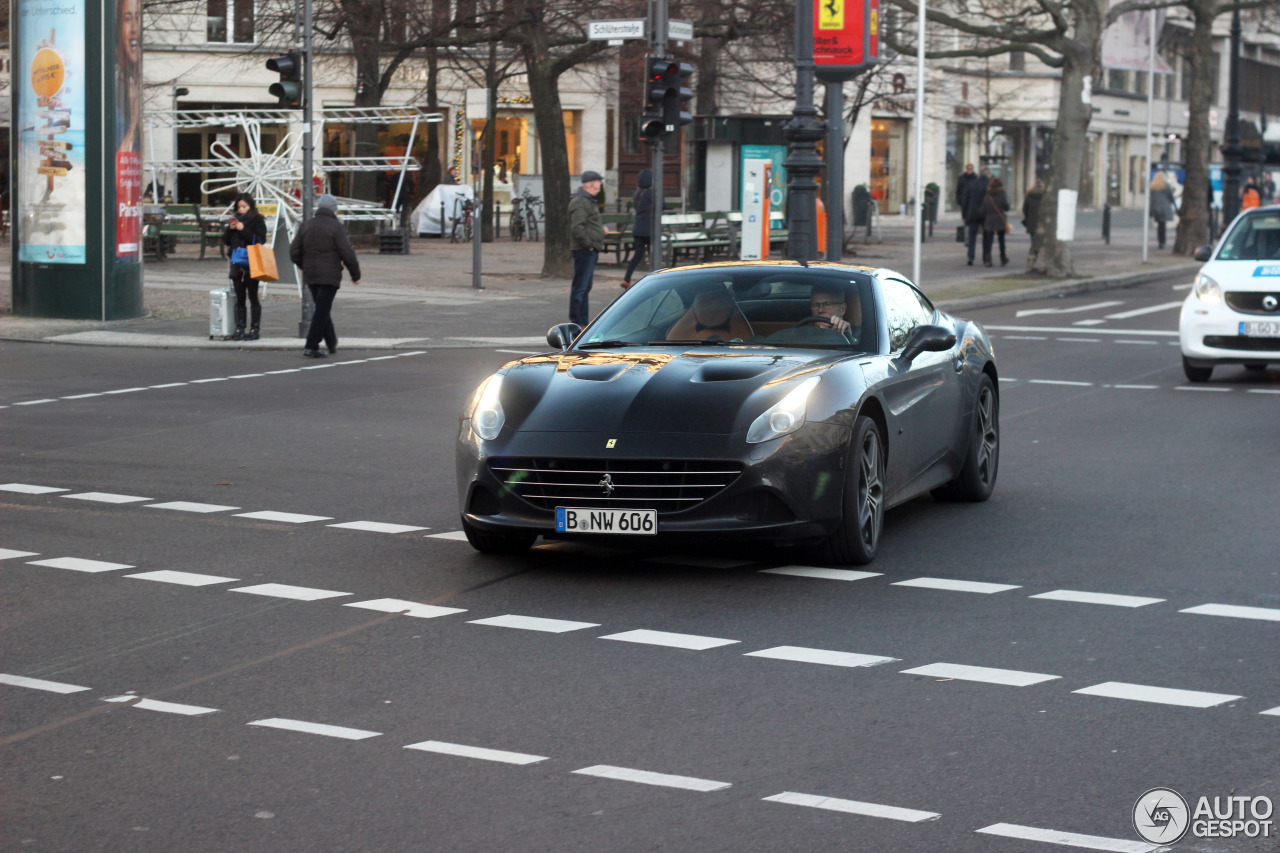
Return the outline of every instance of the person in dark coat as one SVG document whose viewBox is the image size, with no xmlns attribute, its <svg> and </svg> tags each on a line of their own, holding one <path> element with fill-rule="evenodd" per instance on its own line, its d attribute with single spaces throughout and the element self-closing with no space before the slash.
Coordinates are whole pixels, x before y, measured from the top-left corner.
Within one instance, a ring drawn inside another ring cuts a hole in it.
<svg viewBox="0 0 1280 853">
<path fill-rule="evenodd" d="M 955 192 L 955 203 L 960 210 L 963 210 L 963 199 L 964 191 L 970 182 L 977 179 L 978 175 L 974 172 L 974 167 L 972 163 L 968 163 L 958 180 Z"/>
<path fill-rule="evenodd" d="M 1167 223 L 1173 219 L 1176 207 L 1176 199 L 1164 172 L 1157 172 L 1150 183 L 1150 215 L 1157 227 L 1157 240 L 1159 249 L 1165 249 L 1167 235 Z"/>
<path fill-rule="evenodd" d="M 982 210 L 990 176 L 990 170 L 984 167 L 981 171 L 980 175 L 966 184 L 961 194 L 960 208 L 968 229 L 967 240 L 967 264 L 973 266 L 976 248 L 977 235 L 982 226 L 983 218 Z"/>
<path fill-rule="evenodd" d="M 261 305 L 259 297 L 260 282 L 250 277 L 247 257 L 241 265 L 236 263 L 235 251 L 253 244 L 266 245 L 267 229 L 265 218 L 258 212 L 254 198 L 245 192 L 235 198 L 234 207 L 223 235 L 223 242 L 228 248 L 228 256 L 232 258 L 229 270 L 229 277 L 234 287 L 236 299 L 234 308 L 236 328 L 231 337 L 232 340 L 257 340 L 260 336 Z M 250 306 L 248 331 L 246 331 L 246 297 Z"/>
<path fill-rule="evenodd" d="M 983 231 L 983 257 L 984 265 L 989 267 L 993 265 L 992 252 L 993 240 L 998 236 L 1002 267 L 1008 264 L 1006 245 L 1007 219 L 1005 213 L 1011 209 L 1003 182 L 999 177 L 990 179 L 985 196 L 981 204 L 981 220 Z"/>
<path fill-rule="evenodd" d="M 1042 179 L 1037 177 L 1032 186 L 1028 191 L 1022 206 L 1023 222 L 1024 227 L 1029 234 L 1034 235 L 1038 227 L 1040 205 L 1042 201 L 1045 188 Z"/>
<path fill-rule="evenodd" d="M 344 265 L 350 275 L 353 285 L 359 285 L 361 276 L 359 262 L 348 238 L 345 228 L 336 216 L 337 202 L 333 195 L 325 194 L 318 197 L 316 215 L 299 229 L 290 246 L 291 261 L 302 270 L 305 282 L 314 299 L 315 309 L 304 346 L 303 355 L 310 358 L 322 358 L 325 354 L 318 349 L 322 338 L 330 354 L 337 351 L 337 337 L 331 317 L 332 305 L 341 283 Z"/>
<path fill-rule="evenodd" d="M 652 189 L 653 179 L 652 170 L 642 168 L 637 179 L 637 189 L 633 195 L 634 221 L 632 229 L 633 241 L 632 255 L 621 285 L 625 289 L 631 287 L 633 274 L 650 247 L 652 228 L 653 194 Z"/>
</svg>

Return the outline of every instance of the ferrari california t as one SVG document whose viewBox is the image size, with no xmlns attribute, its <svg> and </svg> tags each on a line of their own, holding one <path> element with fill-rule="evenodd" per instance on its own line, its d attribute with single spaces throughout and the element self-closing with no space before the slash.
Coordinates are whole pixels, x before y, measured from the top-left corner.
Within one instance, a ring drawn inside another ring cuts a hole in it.
<svg viewBox="0 0 1280 853">
<path fill-rule="evenodd" d="M 732 539 L 805 545 L 830 562 L 864 564 L 874 559 L 880 547 L 886 509 L 928 492 L 943 500 L 984 501 L 993 493 L 999 459 L 998 378 L 992 346 L 980 325 L 941 313 L 907 278 L 890 270 L 820 262 L 724 262 L 676 268 L 647 276 L 612 303 L 585 330 L 566 323 L 547 332 L 552 351 L 510 362 L 479 385 L 462 413 L 456 451 L 458 493 L 463 529 L 472 546 L 483 552 L 518 552 L 539 538 L 626 542 L 688 543 Z"/>
</svg>

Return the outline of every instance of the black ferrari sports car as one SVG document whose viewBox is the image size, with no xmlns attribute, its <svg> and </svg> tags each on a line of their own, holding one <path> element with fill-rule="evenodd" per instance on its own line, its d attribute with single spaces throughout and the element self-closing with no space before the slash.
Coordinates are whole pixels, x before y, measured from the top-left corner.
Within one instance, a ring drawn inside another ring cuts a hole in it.
<svg viewBox="0 0 1280 853">
<path fill-rule="evenodd" d="M 724 262 L 676 268 L 647 276 L 612 303 L 585 329 L 566 323 L 547 332 L 554 351 L 510 362 L 480 384 L 462 413 L 456 455 L 460 512 L 467 539 L 481 552 L 514 552 L 528 548 L 537 538 L 608 540 L 612 544 L 749 539 L 808 545 L 830 562 L 865 564 L 878 554 L 886 509 L 930 491 L 937 499 L 981 501 L 990 497 L 996 480 L 999 454 L 998 379 L 993 349 L 980 325 L 939 312 L 909 280 L 894 271 L 820 262 Z"/>
</svg>

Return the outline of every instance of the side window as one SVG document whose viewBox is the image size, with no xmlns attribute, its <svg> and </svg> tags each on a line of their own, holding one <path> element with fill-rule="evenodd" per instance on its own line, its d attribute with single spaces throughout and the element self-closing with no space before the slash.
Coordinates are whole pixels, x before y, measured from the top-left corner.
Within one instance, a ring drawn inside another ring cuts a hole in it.
<svg viewBox="0 0 1280 853">
<path fill-rule="evenodd" d="M 933 318 L 933 308 L 921 294 L 905 282 L 893 279 L 883 279 L 881 280 L 891 352 L 901 350 L 906 344 L 916 327 L 930 323 Z"/>
</svg>

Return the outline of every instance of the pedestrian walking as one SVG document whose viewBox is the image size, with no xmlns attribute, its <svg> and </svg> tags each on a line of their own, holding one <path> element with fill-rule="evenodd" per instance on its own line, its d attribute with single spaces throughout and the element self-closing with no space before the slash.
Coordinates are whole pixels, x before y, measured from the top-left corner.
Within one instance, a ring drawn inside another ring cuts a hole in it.
<svg viewBox="0 0 1280 853">
<path fill-rule="evenodd" d="M 1276 186 L 1270 171 L 1263 173 L 1263 178 L 1259 187 L 1262 204 L 1270 204 L 1275 200 Z"/>
<path fill-rule="evenodd" d="M 1260 206 L 1261 202 L 1261 196 L 1259 192 L 1255 178 L 1253 176 L 1249 176 L 1242 191 L 1241 198 L 1241 210 L 1248 210 Z"/>
<path fill-rule="evenodd" d="M 1150 185 L 1150 216 L 1156 224 L 1158 249 L 1164 250 L 1167 237 L 1167 223 L 1174 219 L 1176 200 L 1164 171 L 1158 171 L 1153 178 Z"/>
<path fill-rule="evenodd" d="M 223 237 L 223 242 L 227 247 L 230 260 L 229 277 L 234 288 L 236 298 L 234 308 L 236 327 L 231 340 L 257 340 L 260 336 L 261 306 L 260 301 L 260 282 L 250 277 L 248 246 L 256 244 L 265 245 L 267 236 L 266 220 L 259 212 L 252 196 L 246 193 L 237 194 Z M 246 299 L 249 304 L 248 318 L 246 316 Z M 249 324 L 246 332 L 246 318 Z"/>
<path fill-rule="evenodd" d="M 1023 217 L 1022 223 L 1027 232 L 1034 237 L 1038 227 L 1040 206 L 1042 201 L 1045 188 L 1041 177 L 1036 177 L 1031 188 L 1027 192 L 1021 209 Z"/>
<path fill-rule="evenodd" d="M 974 170 L 974 166 L 971 162 L 964 166 L 964 172 L 960 175 L 956 185 L 955 196 L 955 201 L 958 208 L 963 211 L 963 197 L 964 191 L 968 184 L 978 177 Z"/>
<path fill-rule="evenodd" d="M 603 184 L 603 178 L 599 173 L 590 170 L 582 172 L 580 189 L 572 195 L 569 204 L 570 245 L 574 263 L 574 272 L 571 288 L 569 311 L 569 321 L 585 328 L 589 320 L 588 295 L 592 287 L 594 271 L 599 253 L 604 247 L 604 232 L 602 220 L 596 198 Z"/>
<path fill-rule="evenodd" d="M 317 200 L 316 215 L 301 227 L 290 245 L 290 257 L 295 266 L 301 268 L 305 282 L 314 300 L 315 308 L 304 346 L 303 355 L 310 358 L 321 358 L 326 355 L 319 350 L 320 341 L 324 340 L 329 354 L 336 353 L 338 340 L 331 317 L 332 306 L 341 282 L 344 265 L 350 275 L 353 285 L 359 285 L 361 276 L 358 259 L 349 241 L 345 228 L 336 215 L 337 201 L 333 195 L 323 194 Z"/>
<path fill-rule="evenodd" d="M 632 285 L 632 277 L 637 267 L 646 256 L 651 244 L 653 199 L 652 187 L 653 179 L 652 170 L 642 168 L 637 179 L 637 189 L 633 195 L 634 222 L 632 228 L 633 248 L 631 257 L 621 285 L 624 290 Z"/>
<path fill-rule="evenodd" d="M 1012 231 L 1004 214 L 1011 209 L 1001 178 L 990 178 L 985 196 L 981 205 L 983 234 L 983 264 L 988 267 L 993 266 L 992 250 L 994 238 L 998 237 L 1001 265 L 1008 265 L 1008 258 L 1006 248 L 1006 234 Z"/>
<path fill-rule="evenodd" d="M 967 264 L 973 265 L 975 257 L 977 235 L 983 224 L 983 207 L 990 178 L 990 171 L 985 166 L 977 177 L 967 182 L 962 192 L 960 207 L 965 223 L 968 228 L 967 239 Z"/>
</svg>

